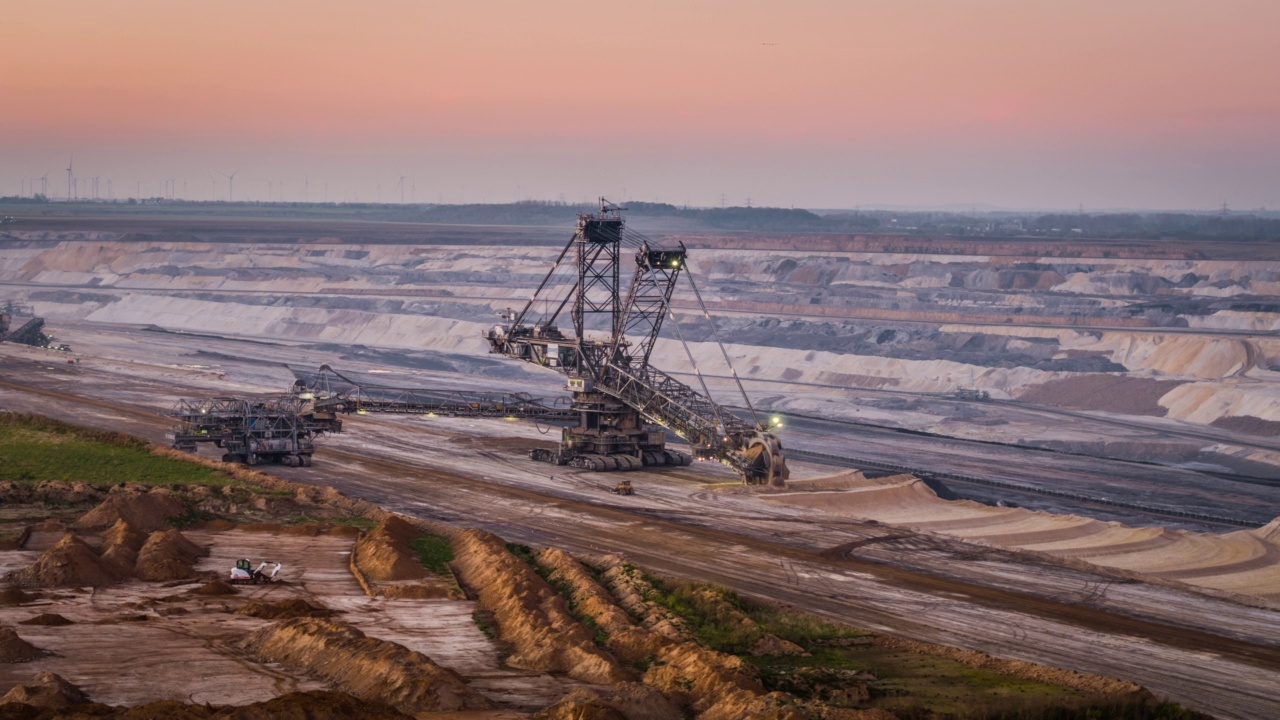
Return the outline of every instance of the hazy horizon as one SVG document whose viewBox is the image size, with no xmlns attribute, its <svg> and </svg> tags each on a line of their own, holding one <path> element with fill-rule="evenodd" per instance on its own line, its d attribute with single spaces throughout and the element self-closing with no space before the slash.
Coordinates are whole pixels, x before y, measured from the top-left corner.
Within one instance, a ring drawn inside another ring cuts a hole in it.
<svg viewBox="0 0 1280 720">
<path fill-rule="evenodd" d="M 654 2 L 636 10 L 569 1 L 451 6 L 389 0 L 353 5 L 329 2 L 223 3 L 215 7 L 131 0 L 102 5 L 15 5 L 0 29 L 0 91 L 7 100 L 0 121 L 0 195 L 37 192 L 66 196 L 68 160 L 73 157 L 79 197 L 112 195 L 226 200 L 233 171 L 236 200 L 431 202 L 589 201 L 599 195 L 703 206 L 747 204 L 827 209 L 875 206 L 1211 210 L 1226 202 L 1234 211 L 1280 207 L 1280 99 L 1267 89 L 1280 73 L 1280 50 L 1271 35 L 1280 22 L 1280 4 L 1258 0 L 1020 3 L 1009 0 L 798 2 Z"/>
</svg>

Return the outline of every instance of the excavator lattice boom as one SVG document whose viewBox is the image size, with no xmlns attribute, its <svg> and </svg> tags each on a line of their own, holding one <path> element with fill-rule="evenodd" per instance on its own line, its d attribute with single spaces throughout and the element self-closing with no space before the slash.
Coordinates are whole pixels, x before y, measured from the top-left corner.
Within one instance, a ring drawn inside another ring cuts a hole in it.
<svg viewBox="0 0 1280 720">
<path fill-rule="evenodd" d="M 783 484 L 788 474 L 780 440 L 764 424 L 748 422 L 711 400 L 704 384 L 702 393 L 653 366 L 651 360 L 665 318 L 671 314 L 670 301 L 679 277 L 687 274 L 687 252 L 682 244 L 665 248 L 625 228 L 620 208 L 602 199 L 599 213 L 579 214 L 577 230 L 522 311 L 504 313 L 504 322 L 485 333 L 492 352 L 553 369 L 565 375 L 579 423 L 563 429 L 559 451 L 534 450 L 533 458 L 597 470 L 628 470 L 645 466 L 689 464 L 691 456 L 665 447 L 667 429 L 687 441 L 698 458 L 719 461 L 736 469 L 748 484 Z M 555 322 L 568 307 L 574 334 L 564 334 Z M 623 291 L 623 257 L 630 257 L 634 264 L 625 295 Z M 551 297 L 557 289 L 569 287 L 563 297 Z"/>
</svg>

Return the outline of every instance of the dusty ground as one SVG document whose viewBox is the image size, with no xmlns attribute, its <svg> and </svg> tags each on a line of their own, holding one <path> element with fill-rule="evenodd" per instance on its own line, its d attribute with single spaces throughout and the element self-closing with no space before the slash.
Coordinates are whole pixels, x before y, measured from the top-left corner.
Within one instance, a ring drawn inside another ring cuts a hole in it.
<svg viewBox="0 0 1280 720">
<path fill-rule="evenodd" d="M 1059 515 L 1020 508 L 994 507 L 967 500 L 942 501 L 923 481 L 910 476 L 892 476 L 870 480 L 854 472 L 793 483 L 789 491 L 763 497 L 769 503 L 806 508 L 837 516 L 868 519 L 929 534 L 946 535 L 989 546 L 1025 550 L 1131 572 L 1141 577 L 1174 580 L 1201 587 L 1222 590 L 1262 600 L 1280 608 L 1280 518 L 1261 528 L 1227 533 L 1201 533 L 1153 527 L 1137 528 L 1076 515 Z"/>
<path fill-rule="evenodd" d="M 286 693 L 324 689 L 331 685 L 304 668 L 254 662 L 238 645 L 244 637 L 294 615 L 300 607 L 359 628 L 372 637 L 424 655 L 459 675 L 478 696 L 502 706 L 496 711 L 468 711 L 467 717 L 504 718 L 550 705 L 579 684 L 543 673 L 511 669 L 505 664 L 503 647 L 483 633 L 472 618 L 476 603 L 463 599 L 393 599 L 366 595 L 349 566 L 357 531 L 351 527 L 315 525 L 287 527 L 269 523 L 252 523 L 243 527 L 185 530 L 185 537 L 209 553 L 195 564 L 196 578 L 162 583 L 133 580 L 101 586 L 24 587 L 20 596 L 11 584 L 0 609 L 0 628 L 16 628 L 22 640 L 38 649 L 36 656 L 19 663 L 0 662 L 0 688 L 29 682 L 36 672 L 53 672 L 84 691 L 95 702 L 111 705 L 134 705 L 160 700 L 219 705 L 241 705 L 268 700 Z M 30 534 L 22 549 L 0 552 L 0 576 L 31 566 L 64 537 L 63 525 L 43 525 Z M 215 587 L 236 559 L 246 557 L 283 562 L 282 583 Z M 82 536 L 93 546 L 101 541 L 97 533 Z"/>
<path fill-rule="evenodd" d="M 230 512 L 241 524 L 219 518 L 192 529 L 156 529 L 148 539 L 122 516 L 148 522 L 171 492 L 167 489 L 121 488 L 93 499 L 66 501 L 73 494 L 94 495 L 68 483 L 3 489 L 10 510 L 25 510 L 20 539 L 19 548 L 0 551 L 5 590 L 0 598 L 0 687 L 13 687 L 0 703 L 23 703 L 75 712 L 84 705 L 134 707 L 132 718 L 161 718 L 177 712 L 216 714 L 209 706 L 241 706 L 237 718 L 267 718 L 317 705 L 335 717 L 415 717 L 421 720 L 518 718 L 538 709 L 537 718 L 611 717 L 626 720 L 745 720 L 752 718 L 891 720 L 894 716 L 870 704 L 878 670 L 824 676 L 818 696 L 803 699 L 767 689 L 750 662 L 701 645 L 669 622 L 640 628 L 631 617 L 657 617 L 662 611 L 636 584 L 652 589 L 640 570 L 614 557 L 594 557 L 587 566 L 565 552 L 550 549 L 522 558 L 503 539 L 481 531 L 429 526 L 452 536 L 456 582 L 475 598 L 386 598 L 368 585 L 375 575 L 383 582 L 416 581 L 433 574 L 394 545 L 423 531 L 409 520 L 370 509 L 382 522 L 362 532 L 329 519 L 358 506 L 344 500 L 304 501 L 301 489 L 271 480 L 260 497 L 226 499 L 201 492 L 203 507 Z M 904 641 L 847 630 L 865 645 L 918 656 L 918 662 L 965 679 L 974 668 L 984 680 L 1061 702 L 1108 702 L 1150 697 L 1134 683 L 922 644 L 901 651 Z M 87 570 L 99 560 L 123 568 L 113 554 L 121 546 L 137 547 L 139 575 L 152 546 L 163 542 L 193 549 L 173 570 L 184 579 L 166 582 L 98 577 Z M 278 582 L 256 585 L 227 585 L 224 570 L 241 557 L 268 558 L 285 566 Z M 728 615 L 728 628 L 754 627 L 755 622 L 729 604 L 717 589 L 702 588 L 695 595 Z M 751 655 L 810 656 L 806 648 L 767 634 L 749 650 Z M 272 518 L 296 518 L 301 509 L 321 518 L 284 526 Z M 63 519 L 37 520 L 41 510 L 55 509 Z M 868 708 L 846 711 L 827 705 L 827 700 Z M 974 690 L 998 701 L 1003 691 Z M 352 550 L 368 553 L 361 570 Z M 612 639 L 604 643 L 595 634 L 605 628 Z"/>
<path fill-rule="evenodd" d="M 834 236 L 671 235 L 685 244 L 739 372 L 760 401 L 776 411 L 930 431 L 954 437 L 1008 442 L 1239 475 L 1280 478 L 1280 446 L 1266 429 L 1277 420 L 1280 309 L 1267 300 L 1280 289 L 1280 270 L 1264 244 L 1028 241 Z M 9 228 L 0 264 L 0 285 L 31 300 L 38 311 L 58 323 L 152 324 L 172 330 L 366 346 L 349 354 L 380 357 L 385 367 L 449 369 L 518 384 L 528 377 L 521 369 L 486 362 L 481 334 L 497 310 L 522 303 L 556 255 L 556 235 L 550 228 L 475 228 L 223 219 L 134 218 L 94 219 L 21 218 Z M 692 321 L 695 303 L 683 287 L 674 300 L 684 318 L 682 327 L 704 374 L 726 374 L 707 329 Z M 656 350 L 665 370 L 689 372 L 683 351 L 664 339 Z M 964 402 L 953 396 L 960 389 L 985 389 L 998 403 Z M 424 336 L 437 356 L 421 363 Z"/>
<path fill-rule="evenodd" d="M 1275 260 L 1223 246 L 1220 257 L 1180 244 L 1103 258 L 1103 248 L 958 243 L 925 251 L 867 240 L 852 244 L 833 238 L 765 247 L 745 262 L 730 238 L 685 238 L 698 254 L 722 333 L 759 405 L 787 412 L 787 446 L 859 461 L 901 463 L 1046 488 L 1079 490 L 1081 500 L 956 485 L 965 495 L 1091 519 L 1053 518 L 919 502 L 851 507 L 844 495 L 823 513 L 789 502 L 768 503 L 717 484 L 734 478 L 714 464 L 633 476 L 641 494 L 624 500 L 603 493 L 611 478 L 528 464 L 522 452 L 549 437 L 526 425 L 449 419 L 353 418 L 343 436 L 324 440 L 315 468 L 275 470 L 298 481 L 333 485 L 409 515 L 482 526 L 511 539 L 587 552 L 615 552 L 674 575 L 703 578 L 893 634 L 1131 679 L 1225 718 L 1280 716 L 1273 678 L 1280 669 L 1280 637 L 1268 585 L 1274 554 L 1250 539 L 1191 541 L 1163 527 L 1221 532 L 1227 528 L 1160 514 L 1186 507 L 1260 528 L 1278 515 L 1280 442 L 1268 431 L 1276 420 L 1277 312 L 1245 301 L 1276 292 Z M 487 358 L 478 335 L 491 311 L 522 300 L 544 272 L 553 242 L 542 236 L 510 243 L 455 229 L 431 249 L 412 247 L 413 238 L 358 237 L 362 229 L 335 227 L 319 247 L 278 243 L 280 231 L 251 223 L 219 227 L 212 238 L 123 237 L 82 225 L 67 235 L 23 235 L 0 254 L 0 282 L 31 298 L 77 352 L 71 356 L 0 347 L 0 408 L 40 412 L 99 427 L 122 428 L 162 443 L 167 423 L 154 414 L 184 396 L 279 391 L 294 379 L 285 362 L 310 370 L 325 362 L 394 383 L 558 392 L 557 378 Z M 987 389 L 999 402 L 971 402 L 950 397 L 959 388 Z M 831 468 L 793 460 L 797 480 L 831 475 Z M 719 352 L 689 329 L 699 359 Z M 943 438 L 905 434 L 863 423 L 939 433 Z M 144 323 L 213 336 L 144 331 Z M 1025 545 L 1059 558 L 1008 551 Z M 1138 503 L 1137 511 L 1090 500 Z M 728 389 L 727 379 L 711 377 L 714 392 Z M 664 363 L 683 354 L 663 345 Z M 1188 560 L 1171 564 L 1171 548 Z M 1133 528 L 1101 527 L 1116 519 Z"/>
<path fill-rule="evenodd" d="M 1280 664 L 1274 612 L 1178 589 L 1175 585 L 1130 582 L 1130 576 L 1101 574 L 960 542 L 854 519 L 823 520 L 800 508 L 773 507 L 715 484 L 733 479 L 722 467 L 702 463 L 675 472 L 634 474 L 641 494 L 624 500 L 603 492 L 609 478 L 528 463 L 520 449 L 545 439 L 534 427 L 500 421 L 353 417 L 346 434 L 326 440 L 311 470 L 276 468 L 273 472 L 305 482 L 324 482 L 406 514 L 487 527 L 510 539 L 586 552 L 618 552 L 657 571 L 718 582 L 755 596 L 780 600 L 837 619 L 901 636 L 983 650 L 1000 655 L 1128 678 L 1196 707 L 1208 708 L 1225 717 L 1264 716 L 1277 706 L 1272 679 Z M 162 377 L 169 387 L 221 392 L 238 384 L 234 376 L 243 371 L 246 383 L 268 389 L 284 368 L 238 361 L 221 370 L 181 367 L 159 355 L 86 358 L 78 367 L 34 364 L 26 350 L 6 351 L 5 384 L 0 390 L 5 407 L 40 411 L 106 427 L 124 427 L 162 441 L 167 423 L 147 408 L 167 404 L 150 377 Z M 796 462 L 796 479 L 831 474 L 829 469 Z M 251 354 L 266 348 L 229 342 L 221 347 Z M 380 600 L 385 608 L 404 601 Z M 232 378 L 217 377 L 233 367 Z"/>
</svg>

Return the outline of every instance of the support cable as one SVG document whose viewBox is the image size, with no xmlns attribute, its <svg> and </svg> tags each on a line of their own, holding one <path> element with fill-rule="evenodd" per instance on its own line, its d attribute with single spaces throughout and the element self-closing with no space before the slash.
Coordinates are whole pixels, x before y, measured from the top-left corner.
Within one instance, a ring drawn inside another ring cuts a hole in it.
<svg viewBox="0 0 1280 720">
<path fill-rule="evenodd" d="M 707 397 L 715 415 L 717 426 L 717 431 L 720 436 L 724 435 L 727 429 L 720 412 L 720 406 L 711 400 L 711 395 L 709 390 L 688 344 L 684 339 L 680 330 L 678 321 L 669 305 L 667 309 L 673 327 L 681 344 L 684 349 L 705 396 Z"/>
<path fill-rule="evenodd" d="M 692 268 L 688 267 L 689 263 L 686 259 L 686 275 L 693 290 L 696 298 L 713 336 L 722 354 L 736 384 L 745 402 L 757 429 L 762 431 L 766 429 L 760 422 L 755 410 L 735 369 L 720 338 L 710 315 L 693 278 Z"/>
<path fill-rule="evenodd" d="M 577 238 L 576 233 L 566 245 L 549 271 L 532 295 L 526 305 L 512 323 L 513 328 L 520 323 L 533 305 L 541 292 L 551 278 L 560 267 L 563 260 L 569 251 L 574 245 Z"/>
</svg>

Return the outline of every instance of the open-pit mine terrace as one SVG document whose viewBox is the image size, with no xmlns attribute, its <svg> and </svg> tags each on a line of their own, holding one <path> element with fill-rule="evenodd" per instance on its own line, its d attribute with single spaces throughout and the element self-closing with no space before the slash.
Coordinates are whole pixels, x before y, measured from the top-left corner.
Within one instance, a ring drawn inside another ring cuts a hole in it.
<svg viewBox="0 0 1280 720">
<path fill-rule="evenodd" d="M 324 440 L 314 467 L 271 470 L 293 480 L 326 484 L 406 514 L 492 529 L 512 539 L 573 550 L 618 552 L 657 571 L 712 581 L 883 632 L 1134 680 L 1181 702 L 1226 717 L 1280 717 L 1279 547 L 1274 519 L 1280 512 L 1280 413 L 1277 396 L 1280 265 L 1258 246 L 861 237 L 686 235 L 665 237 L 683 242 L 733 361 L 757 405 L 782 414 L 794 477 L 788 492 L 748 493 L 717 464 L 631 475 L 640 494 L 622 499 L 604 491 L 616 478 L 530 462 L 526 451 L 553 438 L 522 422 L 352 416 L 344 434 Z M 563 393 L 559 376 L 489 357 L 480 336 L 499 310 L 525 302 L 570 230 L 237 220 L 19 219 L 0 238 L 0 293 L 29 300 L 72 354 L 0 345 L 0 406 L 133 433 L 162 443 L 171 423 L 159 414 L 181 397 L 281 391 L 301 371 L 326 363 L 387 385 L 503 388 L 547 396 Z M 678 295 L 676 314 L 704 373 L 717 373 L 711 335 Z M 944 478 L 932 487 L 989 502 L 947 501 L 916 479 L 883 471 L 899 464 Z M 682 349 L 662 340 L 655 363 L 668 371 L 689 371 Z M 713 379 L 712 393 L 732 403 L 729 381 Z M 838 466 L 882 468 L 869 478 Z"/>
</svg>

